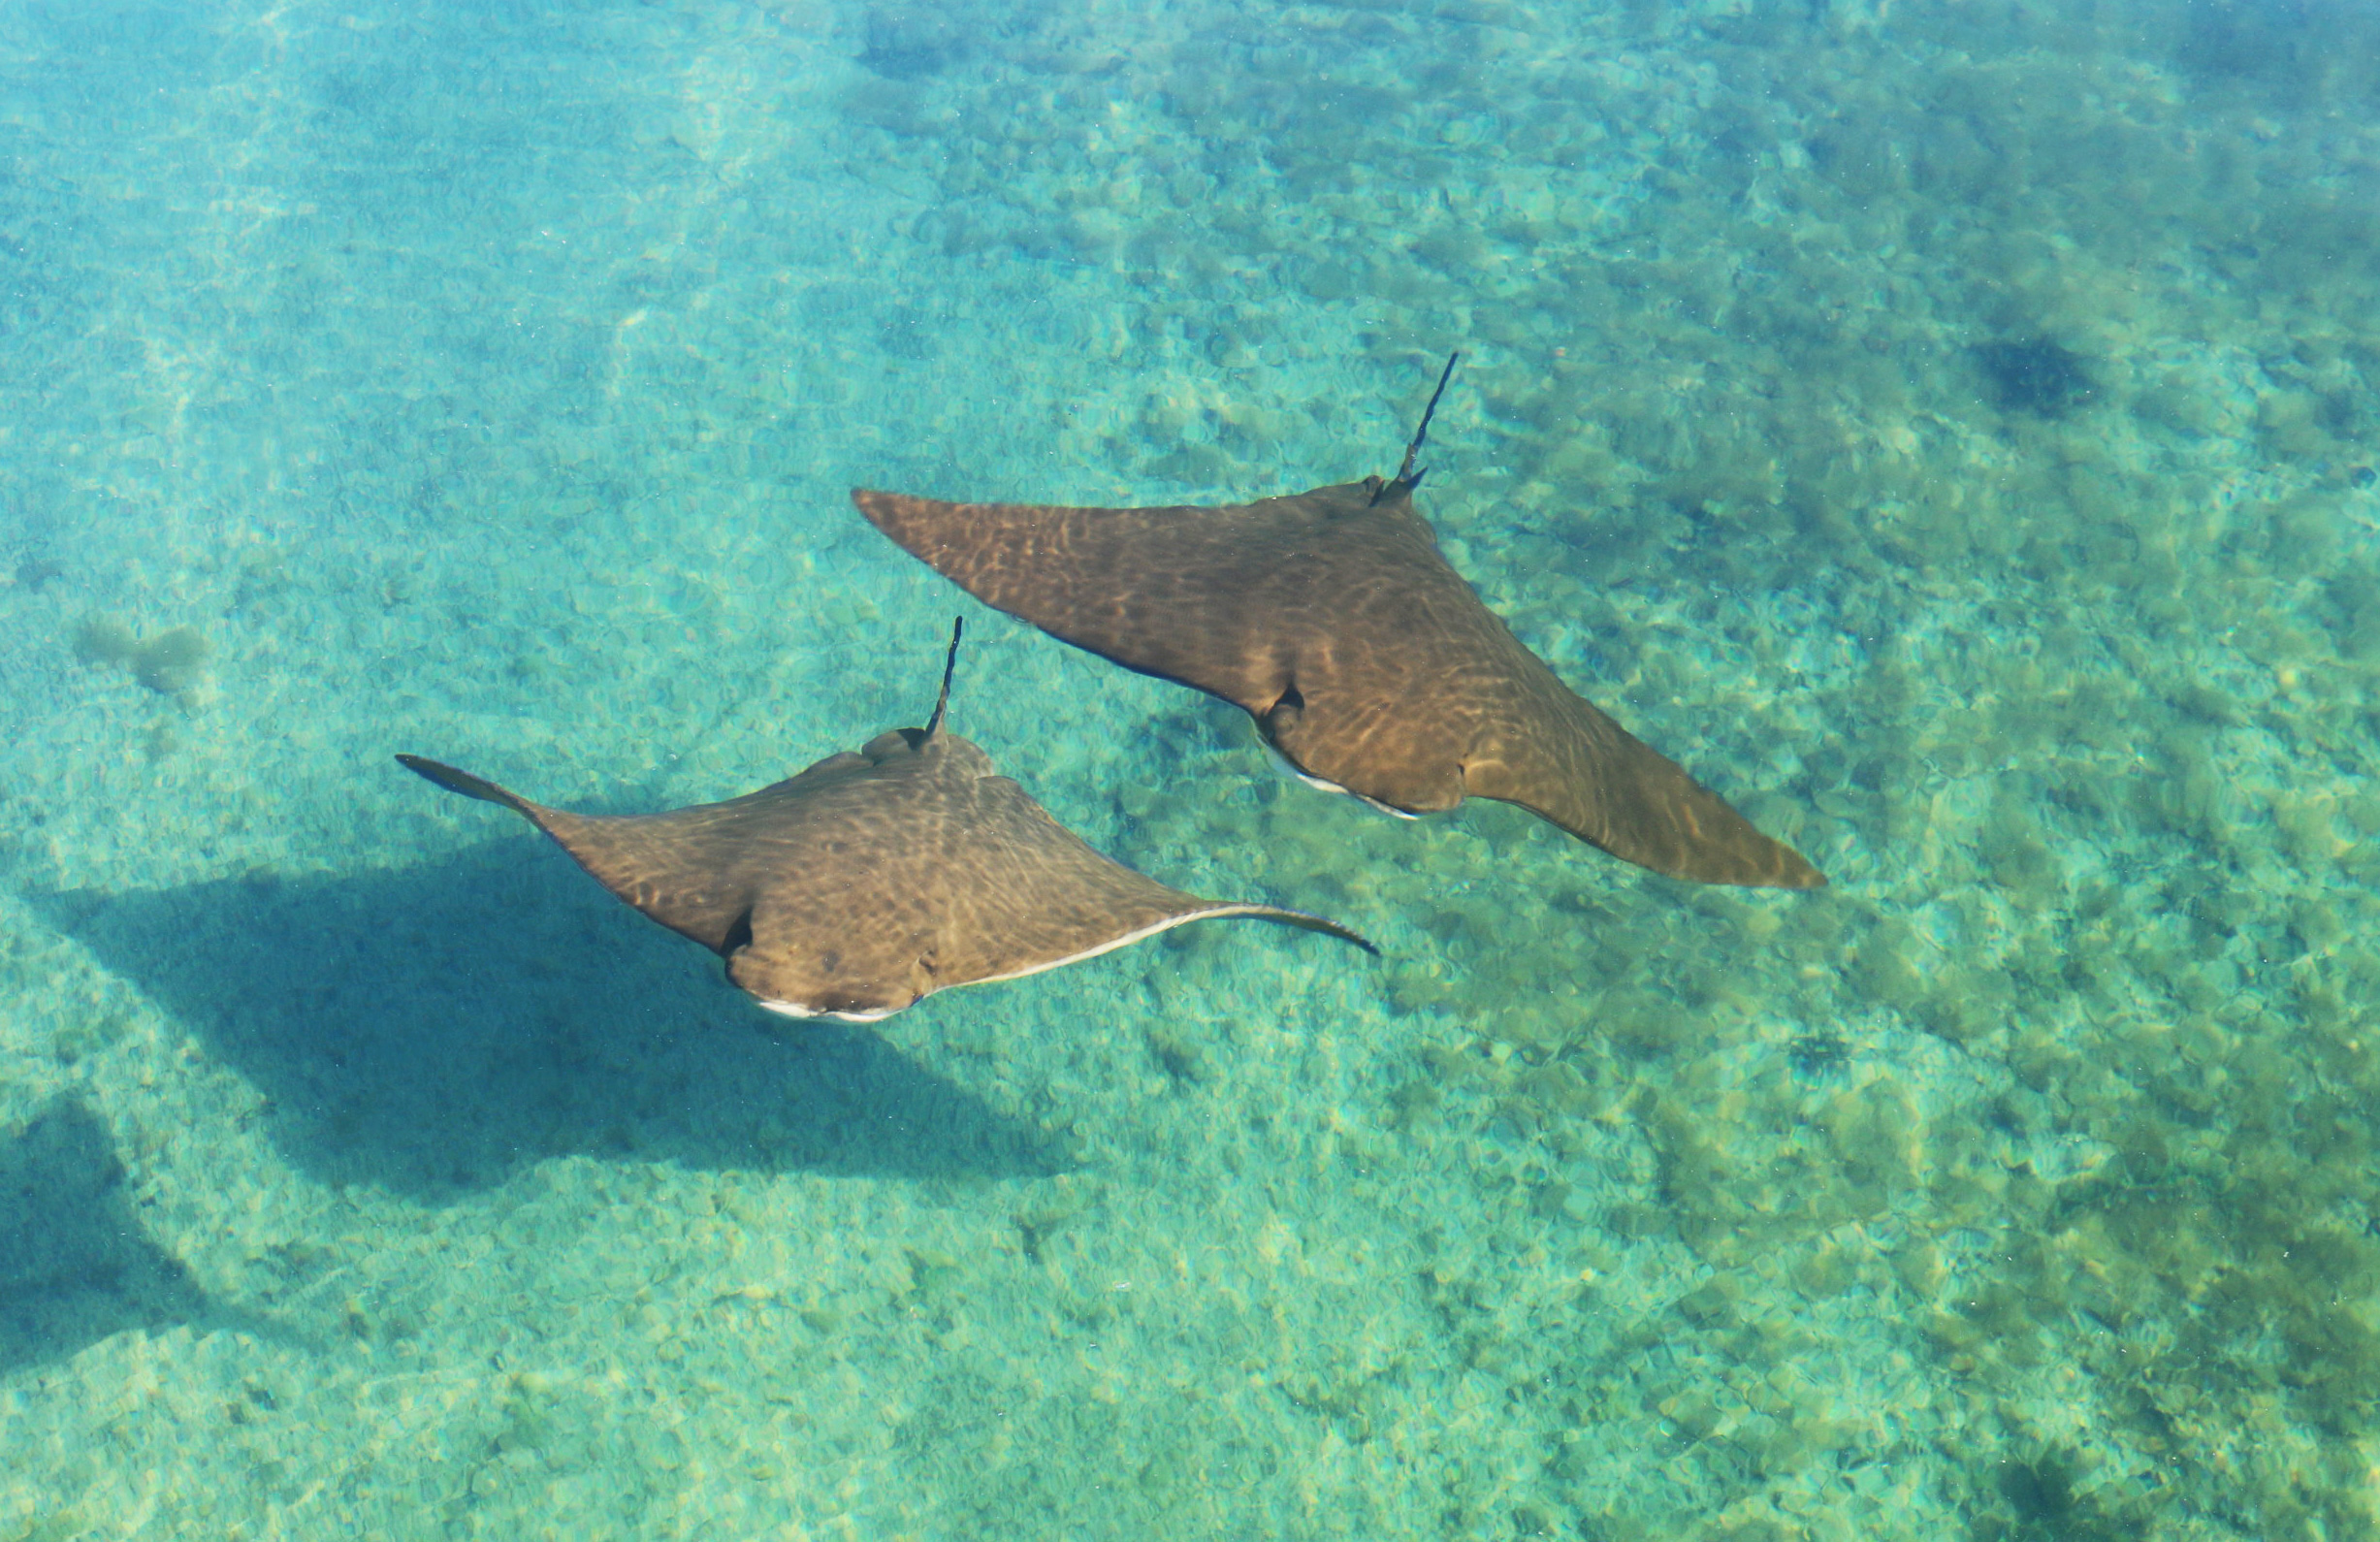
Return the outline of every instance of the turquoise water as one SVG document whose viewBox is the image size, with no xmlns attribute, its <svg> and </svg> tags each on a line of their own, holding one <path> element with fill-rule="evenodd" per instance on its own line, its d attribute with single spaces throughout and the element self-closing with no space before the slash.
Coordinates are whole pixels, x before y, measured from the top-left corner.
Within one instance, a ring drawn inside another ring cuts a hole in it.
<svg viewBox="0 0 2380 1542">
<path fill-rule="evenodd" d="M 0 1537 L 2347 1538 L 2380 1535 L 2380 17 L 2347 2 L 1126 5 L 83 3 L 0 11 Z M 848 488 L 1085 503 L 1230 501 L 1391 471 L 1441 358 L 1459 348 L 1421 501 L 1454 563 L 1562 676 L 1826 869 L 1819 895 L 1690 888 L 1627 868 L 1500 804 L 1403 824 L 1277 775 L 1240 713 L 1075 652 L 974 603 L 866 527 Z M 627 813 L 742 793 L 929 711 L 950 615 L 970 621 L 951 722 L 1094 846 L 1178 886 L 1326 912 L 1381 942 L 1380 960 L 1308 934 L 1217 922 L 861 1027 L 776 1021 L 501 812 L 435 792 L 390 758 L 430 754 L 565 807 Z"/>
</svg>

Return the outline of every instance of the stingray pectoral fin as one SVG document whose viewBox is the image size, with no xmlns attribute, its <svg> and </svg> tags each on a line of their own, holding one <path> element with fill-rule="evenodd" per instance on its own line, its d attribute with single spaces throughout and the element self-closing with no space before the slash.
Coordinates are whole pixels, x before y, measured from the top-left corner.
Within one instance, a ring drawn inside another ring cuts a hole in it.
<svg viewBox="0 0 2380 1542">
<path fill-rule="evenodd" d="M 653 920 L 723 955 L 732 950 L 740 928 L 747 927 L 753 903 L 749 879 L 734 871 L 735 830 L 720 828 L 720 811 L 734 805 L 704 806 L 653 816 L 610 817 L 578 815 L 531 802 L 486 780 L 423 757 L 400 755 L 400 763 L 444 788 L 514 810 L 547 835 L 608 891 Z"/>
<path fill-rule="evenodd" d="M 1182 925 L 1209 919 L 1242 917 L 1260 919 L 1338 937 L 1378 957 L 1379 949 L 1363 936 L 1332 920 L 1305 913 L 1253 903 L 1208 902 L 1174 893 L 1191 904 L 1098 938 L 1090 944 L 1054 956 L 1035 956 L 994 973 L 981 974 L 964 983 L 980 983 L 1010 980 L 1040 974 L 1107 954 Z"/>
<path fill-rule="evenodd" d="M 1467 790 L 1457 758 L 1440 741 L 1445 736 L 1431 724 L 1416 730 L 1383 732 L 1365 717 L 1305 705 L 1293 692 L 1257 718 L 1267 741 L 1300 780 L 1325 790 L 1352 794 L 1377 810 L 1407 819 L 1459 807 Z"/>
<path fill-rule="evenodd" d="M 1522 739 L 1482 746 L 1464 759 L 1463 778 L 1468 792 L 1523 806 L 1616 856 L 1670 877 L 1700 883 L 1792 888 L 1823 887 L 1825 877 L 1792 849 L 1769 837 L 1673 761 L 1637 739 L 1583 699 L 1571 696 L 1575 708 Z"/>
<path fill-rule="evenodd" d="M 1222 904 L 1184 918 L 1194 920 L 1233 917 L 1244 917 L 1262 919 L 1332 936 L 1352 944 L 1372 956 L 1380 956 L 1381 950 L 1366 937 L 1341 924 L 1323 916 L 1288 909 L 1255 904 Z"/>
<path fill-rule="evenodd" d="M 1305 497 L 1227 507 L 1109 508 L 997 503 L 959 503 L 855 488 L 853 505 L 886 536 L 984 603 L 1133 671 L 1184 684 L 1261 715 L 1280 693 L 1272 620 L 1261 595 L 1269 576 L 1297 554 L 1282 538 L 1318 521 Z"/>
<path fill-rule="evenodd" d="M 448 765 L 419 756 L 401 753 L 394 757 L 403 766 L 429 781 L 451 791 L 509 808 L 535 821 L 538 816 L 538 807 L 497 785 Z"/>
</svg>

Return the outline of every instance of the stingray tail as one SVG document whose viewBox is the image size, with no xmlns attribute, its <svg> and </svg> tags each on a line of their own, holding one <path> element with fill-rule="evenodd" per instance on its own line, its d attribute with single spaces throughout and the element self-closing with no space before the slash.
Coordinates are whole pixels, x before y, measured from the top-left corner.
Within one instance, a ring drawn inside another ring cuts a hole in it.
<svg viewBox="0 0 2380 1542">
<path fill-rule="evenodd" d="M 1451 353 L 1422 415 L 1415 434 L 1406 448 L 1397 476 L 1375 493 L 1372 501 L 1376 505 L 1399 493 L 1408 493 L 1418 486 L 1427 468 L 1416 469 L 1416 460 L 1426 442 L 1430 425 L 1460 356 L 1460 350 Z"/>
<path fill-rule="evenodd" d="M 954 617 L 940 693 L 931 717 L 922 734 L 922 741 L 930 741 L 940 729 L 945 720 L 960 643 L 963 632 L 963 618 Z"/>
<path fill-rule="evenodd" d="M 537 817 L 536 807 L 515 794 L 492 783 L 453 767 L 416 755 L 400 754 L 395 756 L 402 765 L 438 786 L 463 795 L 507 807 L 534 820 Z"/>
</svg>

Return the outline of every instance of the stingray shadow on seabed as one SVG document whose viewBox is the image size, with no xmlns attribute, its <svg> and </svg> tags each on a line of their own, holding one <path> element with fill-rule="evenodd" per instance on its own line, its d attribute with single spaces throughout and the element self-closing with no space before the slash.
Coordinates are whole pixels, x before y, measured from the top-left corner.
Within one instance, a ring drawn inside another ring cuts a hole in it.
<svg viewBox="0 0 2380 1542">
<path fill-rule="evenodd" d="M 71 890 L 31 896 L 45 916 L 151 998 L 266 1095 L 265 1118 L 277 1147 L 306 1173 L 328 1184 L 368 1183 L 418 1200 L 447 1204 L 546 1157 L 579 1152 L 709 1169 L 935 1178 L 1044 1176 L 1068 1165 L 1061 1143 L 898 1053 L 872 1030 L 829 1023 L 781 1029 L 720 978 L 718 961 L 579 882 L 566 857 L 538 840 L 487 842 L 421 864 L 343 875 L 225 880 L 114 895 Z"/>
</svg>

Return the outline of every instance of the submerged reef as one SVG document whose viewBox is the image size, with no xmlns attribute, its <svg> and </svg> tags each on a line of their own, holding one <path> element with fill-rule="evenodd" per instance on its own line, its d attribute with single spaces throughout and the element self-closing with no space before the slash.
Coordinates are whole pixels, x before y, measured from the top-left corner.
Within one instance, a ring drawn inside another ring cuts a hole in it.
<svg viewBox="0 0 2380 1542">
<path fill-rule="evenodd" d="M 113 617 L 91 617 L 80 623 L 74 632 L 74 649 L 85 662 L 125 667 L 145 689 L 187 702 L 212 654 L 211 644 L 196 628 L 184 625 L 142 639 L 126 624 Z"/>
<path fill-rule="evenodd" d="M 2033 337 L 1984 343 L 1972 350 L 1997 404 L 2005 410 L 2050 418 L 2062 417 L 2093 399 L 2097 388 L 2081 357 L 2049 337 Z"/>
</svg>

